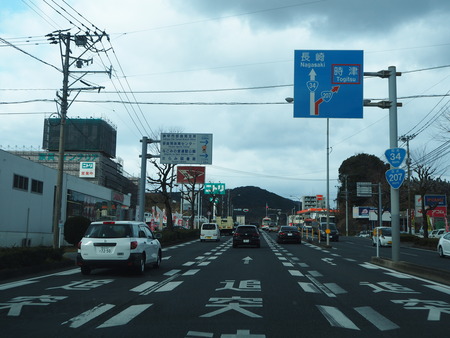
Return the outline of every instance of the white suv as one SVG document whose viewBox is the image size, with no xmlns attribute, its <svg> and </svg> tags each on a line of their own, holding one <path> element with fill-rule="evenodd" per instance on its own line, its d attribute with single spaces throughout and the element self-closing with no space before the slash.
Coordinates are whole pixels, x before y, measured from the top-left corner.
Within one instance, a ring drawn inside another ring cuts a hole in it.
<svg viewBox="0 0 450 338">
<path fill-rule="evenodd" d="M 93 268 L 110 267 L 114 267 L 118 266 L 134 268 L 138 273 L 143 274 L 145 269 L 145 264 L 152 264 L 156 269 L 161 265 L 162 253 L 161 245 L 158 239 L 161 236 L 155 236 L 145 223 L 133 221 L 103 221 L 101 222 L 92 222 L 78 245 L 77 265 L 81 267 L 81 273 L 88 276 Z"/>
</svg>

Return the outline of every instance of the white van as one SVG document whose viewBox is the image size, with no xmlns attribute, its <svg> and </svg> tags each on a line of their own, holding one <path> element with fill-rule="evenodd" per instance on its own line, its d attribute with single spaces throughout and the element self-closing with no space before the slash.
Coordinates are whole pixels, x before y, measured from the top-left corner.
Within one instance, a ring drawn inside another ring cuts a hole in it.
<svg viewBox="0 0 450 338">
<path fill-rule="evenodd" d="M 201 225 L 200 236 L 200 241 L 211 240 L 220 241 L 220 230 L 218 224 L 214 223 L 205 223 Z"/>
</svg>

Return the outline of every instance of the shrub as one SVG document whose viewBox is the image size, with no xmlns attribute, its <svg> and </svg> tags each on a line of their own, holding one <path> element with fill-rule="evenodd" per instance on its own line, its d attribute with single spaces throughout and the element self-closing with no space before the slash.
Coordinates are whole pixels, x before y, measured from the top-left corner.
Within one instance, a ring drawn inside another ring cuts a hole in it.
<svg viewBox="0 0 450 338">
<path fill-rule="evenodd" d="M 32 248 L 4 248 L 0 250 L 0 269 L 7 269 L 16 268 L 39 265 L 49 262 L 53 262 L 62 261 L 64 249 L 54 249 L 50 247 L 34 247 Z"/>
<path fill-rule="evenodd" d="M 68 218 L 64 225 L 64 237 L 67 242 L 73 245 L 77 245 L 82 238 L 84 234 L 91 222 L 88 218 L 81 216 L 74 216 Z"/>
</svg>

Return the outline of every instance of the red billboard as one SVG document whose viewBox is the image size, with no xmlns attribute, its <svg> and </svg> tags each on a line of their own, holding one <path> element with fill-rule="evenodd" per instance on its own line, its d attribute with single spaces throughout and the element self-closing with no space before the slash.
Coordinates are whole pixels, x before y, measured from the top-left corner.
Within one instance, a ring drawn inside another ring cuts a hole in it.
<svg viewBox="0 0 450 338">
<path fill-rule="evenodd" d="M 205 167 L 199 166 L 177 166 L 177 183 L 182 184 L 204 184 L 205 182 Z"/>
</svg>

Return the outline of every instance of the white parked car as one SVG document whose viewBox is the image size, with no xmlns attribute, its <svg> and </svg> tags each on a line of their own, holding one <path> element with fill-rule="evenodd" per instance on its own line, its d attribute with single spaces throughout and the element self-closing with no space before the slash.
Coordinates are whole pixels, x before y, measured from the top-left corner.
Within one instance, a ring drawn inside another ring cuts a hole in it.
<svg viewBox="0 0 450 338">
<path fill-rule="evenodd" d="M 391 246 L 392 244 L 392 232 L 390 227 L 375 227 L 373 231 L 372 242 L 373 246 L 376 246 L 378 241 L 379 246 Z"/>
<path fill-rule="evenodd" d="M 92 222 L 78 245 L 77 265 L 81 267 L 81 273 L 88 276 L 93 268 L 114 267 L 127 267 L 135 269 L 138 273 L 143 274 L 147 264 L 152 264 L 153 267 L 157 268 L 161 265 L 162 253 L 161 245 L 158 239 L 160 236 L 155 236 L 145 223 L 133 221 L 105 221 L 103 222 Z"/>
<path fill-rule="evenodd" d="M 446 233 L 445 229 L 438 229 L 436 233 L 434 234 L 434 238 L 440 238 Z"/>
<path fill-rule="evenodd" d="M 440 238 L 437 246 L 437 250 L 440 256 L 441 257 L 450 256 L 450 232 L 446 232 L 445 235 Z"/>
<path fill-rule="evenodd" d="M 429 238 L 435 238 L 436 234 L 437 234 L 438 230 L 432 230 L 428 235 Z"/>
</svg>

